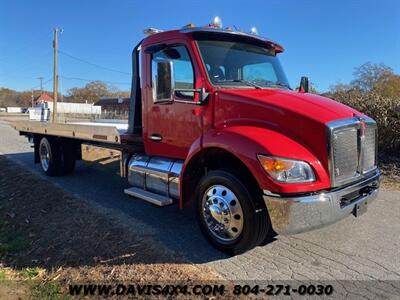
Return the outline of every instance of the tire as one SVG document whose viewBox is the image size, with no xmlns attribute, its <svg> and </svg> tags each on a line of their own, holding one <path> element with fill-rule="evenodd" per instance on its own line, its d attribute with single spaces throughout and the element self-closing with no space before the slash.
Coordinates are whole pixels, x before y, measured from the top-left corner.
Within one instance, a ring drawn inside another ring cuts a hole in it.
<svg viewBox="0 0 400 300">
<path fill-rule="evenodd" d="M 70 142 L 66 141 L 61 141 L 47 137 L 43 137 L 40 142 L 39 147 L 39 156 L 42 169 L 46 175 L 50 176 L 54 176 L 65 175 L 73 173 L 75 168 L 76 158 L 76 154 L 74 144 Z"/>
<path fill-rule="evenodd" d="M 210 172 L 202 178 L 197 188 L 196 193 L 197 208 L 196 213 L 199 223 L 201 231 L 210 243 L 216 248 L 231 255 L 236 255 L 250 250 L 264 241 L 270 227 L 270 223 L 267 211 L 263 205 L 263 209 L 259 209 L 259 202 L 261 196 L 255 188 L 250 183 L 236 175 L 232 171 L 220 170 L 216 170 Z"/>
<path fill-rule="evenodd" d="M 39 149 L 39 156 L 42 169 L 45 174 L 49 176 L 55 176 L 60 174 L 62 163 L 61 155 L 62 155 L 60 147 L 58 147 L 58 143 L 55 140 L 44 137 L 40 140 Z"/>
</svg>

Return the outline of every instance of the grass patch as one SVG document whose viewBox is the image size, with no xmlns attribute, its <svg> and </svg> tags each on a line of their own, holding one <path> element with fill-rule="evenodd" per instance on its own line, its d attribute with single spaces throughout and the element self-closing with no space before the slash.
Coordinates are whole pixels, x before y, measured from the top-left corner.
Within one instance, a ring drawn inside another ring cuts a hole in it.
<svg viewBox="0 0 400 300">
<path fill-rule="evenodd" d="M 7 255 L 12 254 L 18 253 L 29 248 L 30 244 L 28 239 L 28 235 L 25 231 L 21 229 L 17 229 L 15 226 L 4 220 L 0 220 L 0 258 L 1 258 Z"/>
<path fill-rule="evenodd" d="M 1 271 L 0 272 L 0 283 L 1 283 L 7 280 L 7 276 L 6 276 L 5 272 Z"/>
<path fill-rule="evenodd" d="M 33 267 L 35 268 L 26 268 L 20 271 L 19 273 L 23 278 L 28 279 L 32 279 L 39 275 L 41 273 L 45 272 L 45 270 L 42 270 L 38 268 Z"/>
<path fill-rule="evenodd" d="M 41 299 L 45 300 L 62 299 L 72 299 L 70 296 L 64 293 L 61 285 L 57 282 L 53 282 L 46 278 L 48 272 L 44 269 L 35 267 L 31 267 L 18 270 L 10 268 L 3 269 L 0 273 L 0 299 L 5 299 L 4 296 L 11 291 L 16 291 L 22 295 L 18 299 Z M 18 298 L 11 298 L 16 299 Z"/>
<path fill-rule="evenodd" d="M 61 286 L 57 283 L 46 283 L 42 284 L 39 284 L 34 286 L 32 290 L 34 295 L 36 299 L 51 300 L 59 299 L 61 300 L 68 299 L 72 299 L 69 295 L 63 294 L 61 291 Z"/>
</svg>

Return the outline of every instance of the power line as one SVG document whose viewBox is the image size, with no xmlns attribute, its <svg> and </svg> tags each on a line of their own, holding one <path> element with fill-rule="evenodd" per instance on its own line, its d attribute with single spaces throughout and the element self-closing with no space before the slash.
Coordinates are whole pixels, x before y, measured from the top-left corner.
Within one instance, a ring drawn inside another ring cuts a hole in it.
<svg viewBox="0 0 400 300">
<path fill-rule="evenodd" d="M 24 46 L 20 47 L 16 49 L 12 49 L 12 53 L 11 55 L 7 55 L 3 57 L 0 57 L 0 61 L 2 61 L 8 59 L 12 56 L 24 50 L 29 50 L 31 51 L 32 46 L 37 45 L 39 44 L 37 38 L 38 37 L 36 34 L 35 38 L 36 37 L 33 41 Z M 44 35 L 43 36 L 44 38 Z"/>
<path fill-rule="evenodd" d="M 43 81 L 44 77 L 41 76 L 37 78 L 40 82 L 40 90 L 43 91 Z"/>
<path fill-rule="evenodd" d="M 81 81 L 90 82 L 96 81 L 100 79 L 88 79 L 76 77 L 72 77 L 60 76 L 62 78 L 68 80 L 77 80 Z M 101 81 L 105 83 L 112 84 L 125 85 L 129 85 L 132 83 L 128 82 L 118 82 L 108 81 L 100 80 Z"/>
<path fill-rule="evenodd" d="M 35 86 L 29 89 L 30 90 L 40 89 L 38 88 L 42 89 L 43 85 L 44 86 L 51 81 L 52 81 L 52 78 L 49 79 L 41 83 L 41 85 Z M 42 80 L 45 78 L 41 77 L 42 78 L 43 78 Z"/>
<path fill-rule="evenodd" d="M 52 80 L 52 78 L 49 79 L 44 82 L 43 81 L 44 77 L 38 77 L 40 78 L 36 78 L 40 80 L 40 86 L 33 87 L 30 89 L 32 94 L 31 93 L 32 100 L 31 98 L 32 103 L 32 107 L 34 107 L 34 91 L 38 88 L 40 87 L 41 93 L 43 93 L 43 86 Z"/>
<path fill-rule="evenodd" d="M 20 79 L 37 80 L 37 78 L 36 77 L 32 77 L 16 75 L 9 73 L 2 73 L 1 72 L 0 77 L 13 78 Z"/>
<path fill-rule="evenodd" d="M 12 71 L 24 69 L 24 70 L 29 69 L 36 69 L 38 68 L 38 64 L 43 67 L 43 62 L 38 59 L 43 59 L 47 58 L 51 56 L 52 52 L 51 50 L 48 51 L 34 57 L 29 57 L 23 56 L 25 57 L 19 57 L 19 59 L 18 63 L 20 63 L 20 65 L 15 66 L 15 62 L 12 67 Z M 27 63 L 25 59 L 29 61 Z M 38 78 L 33 78 L 36 79 Z"/>
<path fill-rule="evenodd" d="M 73 59 L 87 64 L 98 68 L 122 74 L 131 76 L 131 74 L 127 72 L 122 71 L 107 67 L 96 64 L 83 59 L 77 57 L 60 50 L 58 52 L 61 54 Z"/>
</svg>

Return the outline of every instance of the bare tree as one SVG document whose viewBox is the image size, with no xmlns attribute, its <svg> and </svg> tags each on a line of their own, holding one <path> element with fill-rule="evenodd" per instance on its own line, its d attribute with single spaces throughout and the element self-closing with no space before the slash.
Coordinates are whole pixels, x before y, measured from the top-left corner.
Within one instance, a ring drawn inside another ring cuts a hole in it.
<svg viewBox="0 0 400 300">
<path fill-rule="evenodd" d="M 379 64 L 368 62 L 358 67 L 357 67 L 353 73 L 354 79 L 351 83 L 354 87 L 358 88 L 363 91 L 371 91 L 379 81 L 386 77 L 394 75 L 392 68 L 389 67 L 382 63 Z"/>
<path fill-rule="evenodd" d="M 68 90 L 67 95 L 67 101 L 73 102 L 86 103 L 84 102 L 92 103 L 96 102 L 99 98 L 104 97 L 119 97 L 117 96 L 125 97 L 130 93 L 121 91 L 117 88 L 113 86 L 110 86 L 105 83 L 101 81 L 93 81 L 82 87 L 75 87 Z"/>
</svg>

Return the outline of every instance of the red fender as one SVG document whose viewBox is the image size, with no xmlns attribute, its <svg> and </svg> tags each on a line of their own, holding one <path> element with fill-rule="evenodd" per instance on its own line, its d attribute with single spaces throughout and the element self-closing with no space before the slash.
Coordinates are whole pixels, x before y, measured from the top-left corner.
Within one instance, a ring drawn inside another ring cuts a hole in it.
<svg viewBox="0 0 400 300">
<path fill-rule="evenodd" d="M 182 194 L 184 184 L 183 180 L 186 168 L 191 160 L 201 152 L 209 148 L 220 148 L 230 153 L 239 159 L 246 165 L 257 181 L 261 189 L 283 194 L 309 192 L 326 189 L 330 187 L 330 182 L 328 172 L 314 154 L 301 144 L 282 134 L 269 129 L 251 126 L 233 126 L 218 130 L 210 130 L 203 136 L 195 141 L 190 148 L 189 153 L 184 163 L 180 177 L 180 193 Z M 316 177 L 316 182 L 304 183 L 286 184 L 275 181 L 265 172 L 257 158 L 257 154 L 271 155 L 280 157 L 300 160 L 308 162 L 313 169 Z M 183 207 L 183 197 L 180 197 L 180 207 Z"/>
</svg>

